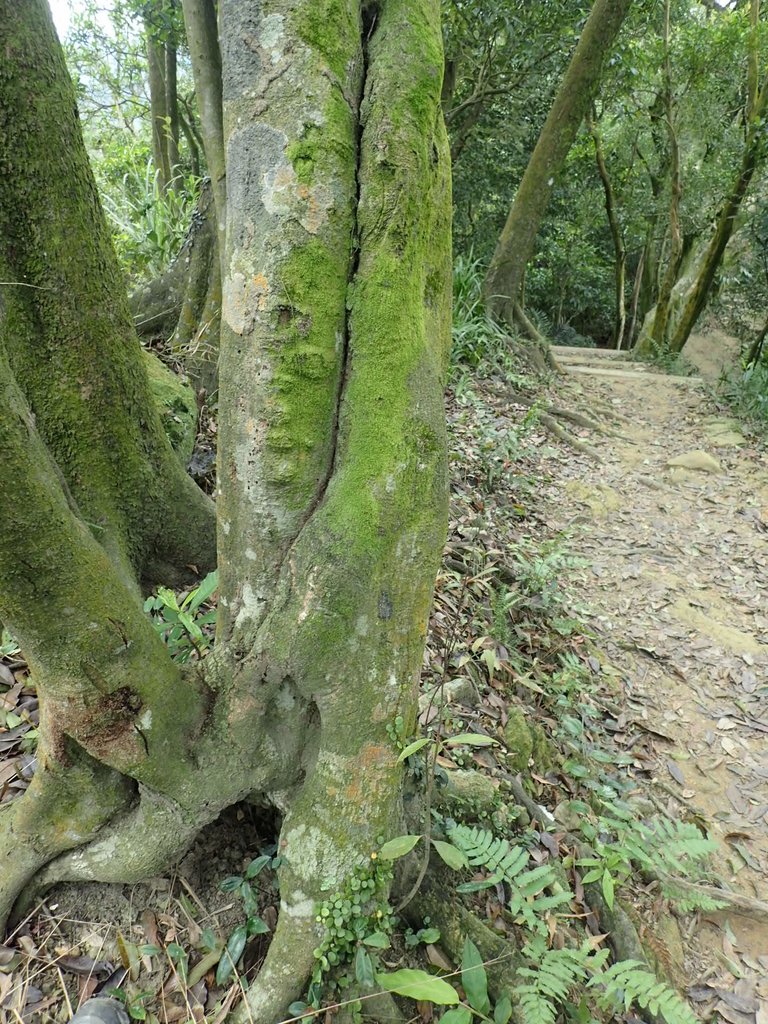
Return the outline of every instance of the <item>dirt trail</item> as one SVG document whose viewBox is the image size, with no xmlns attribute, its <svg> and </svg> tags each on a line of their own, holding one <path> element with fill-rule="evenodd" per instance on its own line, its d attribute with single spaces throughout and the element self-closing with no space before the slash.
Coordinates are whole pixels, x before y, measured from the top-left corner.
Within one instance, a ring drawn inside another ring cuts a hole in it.
<svg viewBox="0 0 768 1024">
<path fill-rule="evenodd" d="M 552 456 L 553 490 L 545 504 L 549 526 L 570 531 L 570 548 L 589 562 L 579 573 L 578 596 L 593 614 L 592 625 L 606 660 L 621 673 L 627 697 L 627 717 L 658 738 L 651 773 L 665 800 L 671 794 L 707 821 L 712 836 L 720 841 L 719 872 L 733 890 L 768 901 L 768 455 L 745 439 L 738 424 L 718 413 L 700 383 L 656 374 L 625 361 L 571 351 L 561 358 L 566 377 L 560 391 L 586 411 L 597 402 L 608 403 L 629 422 L 619 427 L 628 440 L 605 438 L 599 446 L 604 462 L 599 465 L 578 454 Z M 705 920 L 689 941 L 705 962 L 731 957 L 747 974 L 755 968 L 768 974 L 768 937 L 768 924 L 719 913 Z M 669 465 L 675 459 L 699 469 Z"/>
</svg>

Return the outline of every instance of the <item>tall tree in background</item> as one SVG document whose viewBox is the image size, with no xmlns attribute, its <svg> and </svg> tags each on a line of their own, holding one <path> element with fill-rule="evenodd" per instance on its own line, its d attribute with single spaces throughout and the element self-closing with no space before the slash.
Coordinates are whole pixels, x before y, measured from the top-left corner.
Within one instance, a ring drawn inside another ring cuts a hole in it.
<svg viewBox="0 0 768 1024">
<path fill-rule="evenodd" d="M 598 88 L 603 61 L 615 42 L 632 0 L 595 0 L 594 4 L 518 189 L 510 212 L 497 244 L 484 284 L 484 292 L 489 309 L 497 316 L 510 324 L 514 320 L 518 296 L 526 265 L 533 252 L 536 237 L 556 180 Z"/>
<path fill-rule="evenodd" d="M 438 0 L 300 1 L 276 9 L 249 0 L 219 0 L 227 196 L 217 517 L 221 608 L 215 653 L 190 672 L 173 663 L 142 609 L 139 580 L 213 562 L 213 508 L 186 477 L 162 435 L 78 125 L 74 96 L 45 0 L 0 0 L 0 171 L 0 279 L 0 367 L 0 463 L 16 494 L 0 525 L 0 618 L 17 635 L 32 666 L 42 706 L 38 768 L 28 791 L 0 809 L 0 919 L 4 921 L 24 888 L 63 880 L 133 881 L 163 871 L 225 807 L 251 794 L 281 810 L 281 912 L 266 962 L 247 995 L 247 1019 L 272 1024 L 305 989 L 318 939 L 314 907 L 324 885 L 340 889 L 382 836 L 400 831 L 402 767 L 390 733 L 398 715 L 410 730 L 432 589 L 447 522 L 446 455 L 442 398 L 450 332 L 450 178 L 440 100 L 443 60 Z"/>
<path fill-rule="evenodd" d="M 180 26 L 177 0 L 148 0 L 143 5 L 143 16 L 149 87 L 153 158 L 160 188 L 164 191 L 176 184 L 179 165 L 179 150 L 180 120 L 177 73 L 177 55 Z"/>
</svg>

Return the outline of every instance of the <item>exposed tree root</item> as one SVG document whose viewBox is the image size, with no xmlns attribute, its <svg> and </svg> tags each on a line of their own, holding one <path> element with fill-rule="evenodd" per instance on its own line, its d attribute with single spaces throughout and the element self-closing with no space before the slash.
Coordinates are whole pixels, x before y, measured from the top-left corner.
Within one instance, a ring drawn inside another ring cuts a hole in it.
<svg viewBox="0 0 768 1024">
<path fill-rule="evenodd" d="M 688 880 L 663 876 L 659 876 L 661 881 L 668 882 L 676 888 L 701 896 L 720 901 L 737 914 L 757 921 L 768 922 L 768 902 L 763 901 L 716 887 L 692 882 Z"/>
<path fill-rule="evenodd" d="M 558 420 L 562 420 L 593 431 L 602 435 L 633 443 L 633 439 L 601 423 L 593 416 L 588 416 L 580 412 L 551 404 L 540 407 L 539 421 L 549 432 L 569 446 L 598 462 L 603 462 L 602 457 L 597 450 L 568 431 Z M 488 389 L 500 396 L 529 409 L 536 407 L 536 400 L 526 395 L 489 385 Z M 624 418 L 620 418 L 607 409 L 603 410 L 593 406 L 592 412 L 598 412 L 608 420 L 629 422 Z"/>
<path fill-rule="evenodd" d="M 586 455 L 598 463 L 602 463 L 602 458 L 598 452 L 591 446 L 577 438 L 560 425 L 554 417 L 548 413 L 541 413 L 539 419 L 541 423 L 550 433 L 573 449 Z"/>
<path fill-rule="evenodd" d="M 631 438 L 600 423 L 596 420 L 581 413 L 555 406 L 550 406 L 546 409 L 548 413 L 560 419 L 564 419 L 584 428 L 589 429 L 601 434 L 633 443 Z"/>
<path fill-rule="evenodd" d="M 461 963 L 465 938 L 469 937 L 476 945 L 485 964 L 490 993 L 495 1000 L 505 993 L 514 1001 L 514 985 L 516 972 L 522 961 L 514 944 L 506 937 L 494 931 L 457 901 L 446 897 L 452 888 L 451 882 L 440 868 L 428 872 L 419 893 L 406 910 L 406 916 L 414 927 L 421 927 L 425 918 L 440 929 L 440 944 L 455 963 Z"/>
<path fill-rule="evenodd" d="M 0 810 L 0 935 L 18 897 L 32 880 L 39 878 L 48 863 L 60 854 L 89 842 L 118 809 L 126 806 L 132 793 L 125 779 L 82 754 L 63 766 L 59 764 L 48 766 L 45 752 L 38 754 L 40 765 L 26 792 Z"/>
</svg>

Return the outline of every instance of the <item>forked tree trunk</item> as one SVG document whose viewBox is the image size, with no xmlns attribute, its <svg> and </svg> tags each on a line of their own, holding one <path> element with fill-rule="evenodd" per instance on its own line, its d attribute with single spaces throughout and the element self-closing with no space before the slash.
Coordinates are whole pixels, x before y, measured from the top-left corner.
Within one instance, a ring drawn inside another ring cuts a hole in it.
<svg viewBox="0 0 768 1024">
<path fill-rule="evenodd" d="M 499 239 L 484 284 L 484 293 L 489 309 L 511 325 L 524 269 L 533 252 L 535 241 L 555 183 L 598 88 L 603 61 L 615 41 L 632 0 L 595 0 L 593 7 L 520 184 L 507 220 Z"/>
<path fill-rule="evenodd" d="M 390 731 L 398 714 L 410 730 L 433 583 L 448 520 L 442 395 L 450 336 L 450 180 L 440 98 L 443 62 L 438 0 L 382 0 L 378 5 L 307 0 L 276 8 L 243 0 L 220 0 L 228 187 L 219 466 L 220 615 L 215 653 L 188 672 L 174 666 L 146 617 L 118 541 L 133 512 L 164 527 L 170 469 L 161 459 L 138 458 L 159 446 L 119 278 L 76 122 L 74 98 L 44 0 L 0 0 L 0 43 L 4 57 L 0 117 L 4 185 L 2 200 L 2 278 L 35 286 L 4 289 L 1 375 L 0 458 L 16 494 L 0 525 L 0 617 L 18 638 L 33 668 L 42 706 L 40 765 L 28 792 L 0 811 L 0 920 L 26 886 L 69 880 L 131 881 L 163 870 L 225 806 L 254 793 L 282 811 L 281 913 L 266 962 L 250 989 L 239 1019 L 274 1024 L 306 987 L 318 939 L 314 906 L 325 885 L 338 890 L 385 836 L 399 831 L 401 768 Z M 123 493 L 101 444 L 108 430 L 130 470 L 142 466 L 132 504 L 108 530 L 88 530 L 98 503 Z M 51 362 L 45 374 L 18 355 L 25 345 Z M 81 338 L 88 338 L 90 364 L 79 362 Z M 175 512 L 189 517 L 190 496 Z"/>
</svg>

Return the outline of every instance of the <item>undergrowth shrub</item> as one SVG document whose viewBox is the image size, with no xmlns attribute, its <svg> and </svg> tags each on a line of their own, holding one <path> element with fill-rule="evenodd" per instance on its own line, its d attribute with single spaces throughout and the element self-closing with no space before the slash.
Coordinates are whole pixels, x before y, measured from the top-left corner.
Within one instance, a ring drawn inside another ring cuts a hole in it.
<svg viewBox="0 0 768 1024">
<path fill-rule="evenodd" d="M 733 371 L 722 378 L 719 387 L 719 393 L 728 403 L 736 415 L 755 424 L 763 430 L 768 429 L 768 362 L 760 362 L 738 371 Z"/>
</svg>

